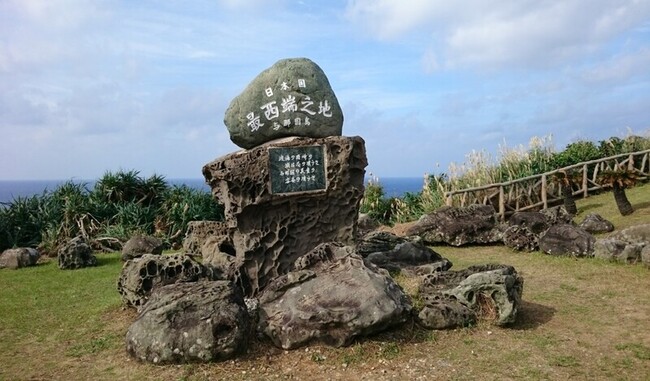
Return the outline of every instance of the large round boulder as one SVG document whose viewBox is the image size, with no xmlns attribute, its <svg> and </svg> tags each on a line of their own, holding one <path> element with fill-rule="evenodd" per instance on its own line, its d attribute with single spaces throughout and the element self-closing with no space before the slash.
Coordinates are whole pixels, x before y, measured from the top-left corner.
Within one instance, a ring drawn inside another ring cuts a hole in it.
<svg viewBox="0 0 650 381">
<path fill-rule="evenodd" d="M 330 136 L 340 136 L 342 132 L 343 116 L 339 103 L 323 70 L 312 61 L 306 58 L 282 59 L 261 73 L 235 98 L 231 102 L 225 114 L 224 122 L 230 134 L 230 139 L 241 148 L 249 149 L 275 139 L 291 136 L 319 138 Z"/>
<path fill-rule="evenodd" d="M 349 345 L 355 338 L 369 335 L 403 322 L 408 318 L 412 309 L 409 298 L 385 271 L 373 266 L 366 266 L 362 257 L 357 254 L 352 246 L 344 246 L 333 243 L 323 243 L 294 262 L 294 270 L 275 279 L 260 293 L 259 330 L 268 336 L 276 346 L 286 349 L 293 349 L 314 341 L 320 341 L 333 346 Z"/>
<path fill-rule="evenodd" d="M 539 244 L 540 251 L 551 255 L 581 257 L 589 257 L 593 256 L 594 250 L 595 238 L 590 234 L 584 230 L 576 226 L 569 224 L 559 224 L 551 227 L 540 237 Z"/>
<path fill-rule="evenodd" d="M 126 335 L 126 347 L 129 354 L 139 360 L 159 364 L 171 363 L 206 362 L 229 359 L 245 349 L 250 332 L 250 321 L 240 289 L 227 281 L 202 281 L 191 283 L 179 283 L 167 285 L 156 289 L 137 319 L 129 328 Z"/>
<path fill-rule="evenodd" d="M 24 267 L 36 265 L 37 262 L 41 254 L 36 249 L 32 248 L 14 248 L 5 250 L 0 256 L 0 268 L 4 268 L 17 269 Z"/>
</svg>

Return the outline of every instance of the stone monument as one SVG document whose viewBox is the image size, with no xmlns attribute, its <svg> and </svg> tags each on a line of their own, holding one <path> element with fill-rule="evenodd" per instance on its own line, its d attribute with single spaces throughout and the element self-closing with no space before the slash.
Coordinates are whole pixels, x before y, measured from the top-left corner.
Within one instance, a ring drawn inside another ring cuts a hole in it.
<svg viewBox="0 0 650 381">
<path fill-rule="evenodd" d="M 308 58 L 281 60 L 260 74 L 231 102 L 224 119 L 232 141 L 244 149 L 217 159 L 205 165 L 202 172 L 214 195 L 224 207 L 225 221 L 202 244 L 200 249 L 206 264 L 217 268 L 240 285 L 247 296 L 257 295 L 272 279 L 289 272 L 295 260 L 325 241 L 353 244 L 360 202 L 364 192 L 364 178 L 367 161 L 363 138 L 341 136 L 343 117 L 338 101 L 323 71 Z"/>
</svg>

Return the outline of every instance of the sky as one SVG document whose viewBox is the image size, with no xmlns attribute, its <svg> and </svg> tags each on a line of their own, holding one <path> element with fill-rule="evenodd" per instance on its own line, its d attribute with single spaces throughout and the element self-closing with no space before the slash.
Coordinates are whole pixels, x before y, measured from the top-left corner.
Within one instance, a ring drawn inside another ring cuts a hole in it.
<svg viewBox="0 0 650 381">
<path fill-rule="evenodd" d="M 558 151 L 580 139 L 596 141 L 632 133 L 644 134 L 650 131 L 650 0 L 512 0 L 350 0 L 346 1 L 242 0 L 183 1 L 73 0 L 0 0 L 0 180 L 47 179 L 95 179 L 107 171 L 138 170 L 144 176 L 159 174 L 169 178 L 200 178 L 203 164 L 240 149 L 231 142 L 222 118 L 229 103 L 262 71 L 283 58 L 308 57 L 325 71 L 344 113 L 343 135 L 364 137 L 369 163 L 366 170 L 379 177 L 414 177 L 446 171 L 449 162 L 462 163 L 473 149 L 497 153 L 500 147 L 528 146 L 531 137 L 549 137 Z"/>
</svg>

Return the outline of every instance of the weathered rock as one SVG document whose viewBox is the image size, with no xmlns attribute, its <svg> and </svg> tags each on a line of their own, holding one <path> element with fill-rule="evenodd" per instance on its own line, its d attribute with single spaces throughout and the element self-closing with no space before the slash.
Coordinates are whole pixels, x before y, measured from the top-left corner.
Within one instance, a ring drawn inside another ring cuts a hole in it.
<svg viewBox="0 0 650 381">
<path fill-rule="evenodd" d="M 613 261 L 628 264 L 634 264 L 642 261 L 641 253 L 646 244 L 640 243 L 630 243 L 614 238 L 597 239 L 594 245 L 594 257 L 610 261 Z"/>
<path fill-rule="evenodd" d="M 197 362 L 208 362 L 228 359 L 243 351 L 248 341 L 250 330 L 249 316 L 240 290 L 229 281 L 202 281 L 193 283 L 175 283 L 157 288 L 135 322 L 129 328 L 126 335 L 126 344 L 127 352 L 136 359 L 157 364 Z"/>
<path fill-rule="evenodd" d="M 450 261 L 444 258 L 430 248 L 422 244 L 420 239 L 417 237 L 404 238 L 388 232 L 375 231 L 367 234 L 357 246 L 357 252 L 364 257 L 366 261 L 392 272 L 399 272 L 403 270 L 419 274 L 448 270 L 453 265 Z"/>
<path fill-rule="evenodd" d="M 368 214 L 364 213 L 360 213 L 357 224 L 358 228 L 357 233 L 360 237 L 362 237 L 378 228 L 380 224 Z"/>
<path fill-rule="evenodd" d="M 568 224 L 561 224 L 550 227 L 540 238 L 539 243 L 539 249 L 546 254 L 555 255 L 581 257 L 588 257 L 593 256 L 595 239 L 591 234 L 576 226 Z"/>
<path fill-rule="evenodd" d="M 370 254 L 376 252 L 384 252 L 393 250 L 396 245 L 398 244 L 407 242 L 407 239 L 386 231 L 372 231 L 362 237 L 357 244 L 357 251 L 361 256 L 366 257 Z"/>
<path fill-rule="evenodd" d="M 443 207 L 430 214 L 422 216 L 419 221 L 406 231 L 406 235 L 418 235 L 428 244 L 446 243 L 455 246 L 459 246 L 472 243 L 484 244 L 500 242 L 502 239 L 503 229 L 497 222 L 497 216 L 493 207 L 489 205 L 481 205 L 475 204 L 464 208 L 450 207 Z"/>
<path fill-rule="evenodd" d="M 225 223 L 220 221 L 190 221 L 188 224 L 186 234 L 183 243 L 183 249 L 184 253 L 194 255 L 203 255 L 201 250 L 207 239 L 216 235 L 220 235 L 225 229 Z"/>
<path fill-rule="evenodd" d="M 325 243 L 296 260 L 294 270 L 273 280 L 260 295 L 260 331 L 267 335 L 277 346 L 287 349 L 295 348 L 313 341 L 320 341 L 333 346 L 349 345 L 354 338 L 369 335 L 405 321 L 411 310 L 410 301 L 398 285 L 382 270 L 365 265 L 362 257 L 357 254 L 352 246 L 344 246 L 332 243 Z"/>
<path fill-rule="evenodd" d="M 613 234 L 609 238 L 615 238 L 623 241 L 629 243 L 650 243 L 650 224 L 642 224 L 629 227 Z"/>
<path fill-rule="evenodd" d="M 450 329 L 469 326 L 475 324 L 477 320 L 477 313 L 470 308 L 452 297 L 443 295 L 430 296 L 418 314 L 418 320 L 422 326 L 426 328 L 439 330 L 444 329 Z"/>
<path fill-rule="evenodd" d="M 610 232 L 614 230 L 614 226 L 611 222 L 606 220 L 598 214 L 594 213 L 589 213 L 584 219 L 578 226 L 583 229 L 589 233 L 594 234 Z"/>
<path fill-rule="evenodd" d="M 32 248 L 14 248 L 5 250 L 0 256 L 0 268 L 4 268 L 17 269 L 25 267 L 30 266 L 36 265 L 41 254 L 36 249 Z"/>
<path fill-rule="evenodd" d="M 648 263 L 648 254 L 644 254 L 650 246 L 650 224 L 643 224 L 627 228 L 613 234 L 606 238 L 596 240 L 594 257 L 622 263 L 633 264 L 641 262 L 645 264 Z"/>
<path fill-rule="evenodd" d="M 154 290 L 160 286 L 180 282 L 194 282 L 202 278 L 217 279 L 219 274 L 210 273 L 198 262 L 190 256 L 177 254 L 173 255 L 161 255 L 145 254 L 140 257 L 124 263 L 117 285 L 117 289 L 125 305 L 135 307 L 139 309 L 145 304 Z"/>
<path fill-rule="evenodd" d="M 203 244 L 202 251 L 211 252 L 222 262 L 233 262 L 234 278 L 230 278 L 242 286 L 246 296 L 255 296 L 271 279 L 288 272 L 296 259 L 323 242 L 354 243 L 359 206 L 364 190 L 363 180 L 367 163 L 363 138 L 342 136 L 318 139 L 293 138 L 276 141 L 248 150 L 224 156 L 204 166 L 203 173 L 215 196 L 224 207 L 225 227 L 220 239 L 212 242 L 212 249 Z M 320 170 L 324 170 L 323 188 L 309 191 L 274 192 L 269 168 L 271 149 L 300 149 L 315 146 L 324 152 Z"/>
<path fill-rule="evenodd" d="M 85 240 L 81 237 L 76 237 L 71 240 L 59 248 L 58 253 L 58 264 L 60 269 L 75 269 L 97 265 L 97 259 L 93 253 L 91 248 Z"/>
<path fill-rule="evenodd" d="M 641 252 L 641 259 L 642 263 L 646 268 L 650 268 L 650 244 L 649 244 L 645 246 L 644 247 Z"/>
<path fill-rule="evenodd" d="M 423 326 L 432 329 L 445 329 L 466 326 L 473 323 L 478 319 L 490 320 L 497 325 L 505 325 L 515 322 L 523 291 L 523 279 L 512 266 L 492 264 L 469 267 L 460 271 L 446 271 L 425 276 L 420 286 L 420 294 L 424 302 L 424 306 L 418 314 L 418 318 Z"/>
<path fill-rule="evenodd" d="M 230 134 L 230 139 L 241 148 L 249 149 L 269 141 L 283 137 L 296 136 L 318 138 L 342 135 L 343 115 L 337 99 L 323 70 L 311 60 L 304 58 L 282 59 L 261 73 L 246 87 L 242 93 L 232 100 L 226 112 L 224 121 Z"/>
<path fill-rule="evenodd" d="M 539 234 L 547 230 L 552 223 L 553 218 L 549 218 L 547 214 L 540 212 L 517 212 L 512 215 L 508 221 L 508 226 L 513 226 L 526 227 L 531 233 L 535 234 Z"/>
<path fill-rule="evenodd" d="M 125 261 L 140 257 L 144 254 L 151 254 L 158 255 L 162 254 L 163 248 L 163 243 L 161 239 L 152 236 L 140 235 L 135 235 L 126 242 L 122 250 L 122 260 Z"/>
<path fill-rule="evenodd" d="M 529 251 L 529 252 L 537 250 L 539 246 L 539 234 L 535 233 L 527 226 L 512 225 L 506 229 L 503 234 L 503 239 L 504 245 L 515 250 L 522 251 Z"/>
<path fill-rule="evenodd" d="M 559 224 L 571 224 L 573 219 L 573 215 L 567 212 L 566 208 L 562 205 L 553 207 L 540 210 L 540 212 L 546 216 L 548 226 L 551 226 Z"/>
<path fill-rule="evenodd" d="M 226 235 L 224 230 L 223 232 L 215 232 L 215 235 L 207 238 L 204 243 L 201 249 L 201 254 L 203 258 L 203 264 L 214 271 L 224 274 L 225 279 L 229 279 L 236 280 L 239 276 L 239 268 L 236 262 L 236 253 L 231 238 Z"/>
</svg>

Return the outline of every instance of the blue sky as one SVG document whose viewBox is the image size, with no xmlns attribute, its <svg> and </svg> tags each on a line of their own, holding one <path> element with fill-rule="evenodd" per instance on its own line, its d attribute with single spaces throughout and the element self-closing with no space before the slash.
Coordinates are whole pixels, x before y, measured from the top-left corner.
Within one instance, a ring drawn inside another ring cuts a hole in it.
<svg viewBox="0 0 650 381">
<path fill-rule="evenodd" d="M 0 179 L 93 179 L 108 170 L 135 169 L 146 175 L 157 173 L 170 178 L 200 178 L 203 164 L 238 149 L 230 140 L 222 119 L 228 104 L 260 72 L 282 58 L 309 57 L 325 71 L 344 111 L 343 135 L 364 137 L 369 160 L 368 170 L 381 178 L 444 172 L 450 162 L 462 163 L 469 151 L 484 149 L 496 153 L 499 145 L 526 146 L 533 136 L 551 136 L 557 150 L 578 139 L 601 140 L 613 135 L 647 134 L 650 129 L 650 1 L 560 0 L 482 1 L 391 0 L 307 1 L 274 0 L 160 1 L 0 0 Z"/>
</svg>

